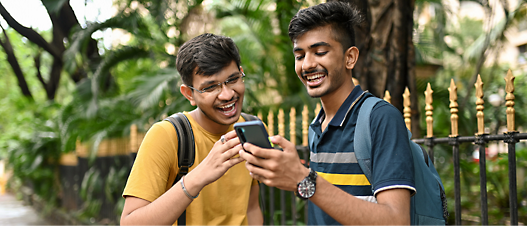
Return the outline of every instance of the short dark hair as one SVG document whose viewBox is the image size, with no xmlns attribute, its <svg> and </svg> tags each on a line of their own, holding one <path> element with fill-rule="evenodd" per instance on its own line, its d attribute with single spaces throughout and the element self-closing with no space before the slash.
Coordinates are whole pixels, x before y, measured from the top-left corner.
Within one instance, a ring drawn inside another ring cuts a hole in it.
<svg viewBox="0 0 527 226">
<path fill-rule="evenodd" d="M 354 8 L 348 3 L 337 1 L 330 2 L 323 3 L 300 10 L 291 20 L 289 26 L 289 36 L 292 42 L 293 42 L 300 36 L 309 31 L 322 26 L 330 25 L 331 27 L 333 38 L 340 43 L 345 51 L 349 48 L 355 45 L 355 32 L 353 26 L 362 23 L 362 18 L 358 10 Z"/>
<path fill-rule="evenodd" d="M 239 50 L 231 38 L 209 33 L 204 33 L 188 41 L 181 46 L 178 52 L 176 62 L 176 67 L 184 84 L 192 86 L 194 73 L 200 75 L 210 76 L 217 73 L 230 64 L 235 61 L 238 67 L 240 67 L 240 61 Z"/>
</svg>

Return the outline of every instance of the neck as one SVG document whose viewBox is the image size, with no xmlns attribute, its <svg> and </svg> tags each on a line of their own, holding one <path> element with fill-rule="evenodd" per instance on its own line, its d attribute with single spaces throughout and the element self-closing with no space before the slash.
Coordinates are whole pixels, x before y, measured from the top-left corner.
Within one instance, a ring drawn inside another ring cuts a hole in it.
<svg viewBox="0 0 527 226">
<path fill-rule="evenodd" d="M 332 119 L 339 109 L 343 103 L 353 90 L 354 86 L 342 86 L 342 87 L 335 91 L 320 98 L 321 99 L 321 103 L 325 113 L 325 118 L 324 120 L 327 124 Z"/>
<path fill-rule="evenodd" d="M 204 129 L 210 133 L 215 134 L 224 134 L 228 131 L 229 127 L 233 124 L 226 125 L 220 124 L 212 120 L 206 115 L 198 108 L 196 108 L 196 109 L 190 112 L 190 114 L 199 125 Z"/>
</svg>

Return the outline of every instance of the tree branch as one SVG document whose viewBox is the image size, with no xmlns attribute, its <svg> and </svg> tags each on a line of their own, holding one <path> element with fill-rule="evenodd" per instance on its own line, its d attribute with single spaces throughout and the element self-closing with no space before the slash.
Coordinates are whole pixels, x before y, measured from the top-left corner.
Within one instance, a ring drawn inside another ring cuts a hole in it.
<svg viewBox="0 0 527 226">
<path fill-rule="evenodd" d="M 42 84 L 44 89 L 46 90 L 47 88 L 47 83 L 45 82 L 41 73 L 40 67 L 41 65 L 41 57 L 40 52 L 37 56 L 34 57 L 35 67 L 36 71 L 37 71 L 36 75 L 38 79 L 41 83 Z"/>
<path fill-rule="evenodd" d="M 14 53 L 14 51 L 11 44 L 6 32 L 2 26 L 0 25 L 3 35 L 4 35 L 5 41 L 0 40 L 0 44 L 3 48 L 7 56 L 7 60 L 11 66 L 15 75 L 17 78 L 19 87 L 20 87 L 23 95 L 28 98 L 32 100 L 33 100 L 33 98 L 26 81 L 22 70 Z"/>
<path fill-rule="evenodd" d="M 15 20 L 0 2 L 0 14 L 8 24 L 8 25 L 14 29 L 23 36 L 27 38 L 32 42 L 36 44 L 48 52 L 55 57 L 61 59 L 62 55 L 58 50 L 47 42 L 42 36 L 32 29 L 25 27 L 19 23 Z"/>
</svg>

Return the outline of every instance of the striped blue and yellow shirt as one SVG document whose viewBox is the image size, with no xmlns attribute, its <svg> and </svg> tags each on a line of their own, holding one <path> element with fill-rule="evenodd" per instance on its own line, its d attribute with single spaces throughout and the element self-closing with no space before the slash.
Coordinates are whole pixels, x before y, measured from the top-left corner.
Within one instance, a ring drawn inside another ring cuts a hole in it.
<svg viewBox="0 0 527 226">
<path fill-rule="evenodd" d="M 368 92 L 361 96 L 363 92 L 360 86 L 356 86 L 340 108 L 325 130 L 321 131 L 321 123 L 326 115 L 323 108 L 308 129 L 312 135 L 309 141 L 310 151 L 310 167 L 316 171 L 318 175 L 348 193 L 364 200 L 376 202 L 376 194 L 387 189 L 398 188 L 404 188 L 415 191 L 414 184 L 413 162 L 408 141 L 408 137 L 404 120 L 400 111 L 387 102 L 381 102 L 374 107 L 371 114 L 370 123 L 372 142 L 372 181 L 368 181 L 360 167 L 355 156 L 353 141 L 355 132 L 355 127 L 358 113 L 364 99 L 373 95 Z M 323 211 L 311 202 L 309 202 L 309 225 L 330 225 L 338 223 Z"/>
</svg>

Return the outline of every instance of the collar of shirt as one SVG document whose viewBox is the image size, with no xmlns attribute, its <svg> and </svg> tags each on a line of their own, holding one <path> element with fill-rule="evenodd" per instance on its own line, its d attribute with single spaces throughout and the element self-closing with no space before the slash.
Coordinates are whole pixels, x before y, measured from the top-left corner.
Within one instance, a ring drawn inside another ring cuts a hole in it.
<svg viewBox="0 0 527 226">
<path fill-rule="evenodd" d="M 356 101 L 361 97 L 364 92 L 360 86 L 361 85 L 356 85 L 352 91 L 340 107 L 336 114 L 329 124 L 329 125 L 334 126 L 342 126 L 342 123 L 343 125 L 345 119 L 350 112 Z M 325 112 L 323 108 L 322 108 L 318 114 L 314 121 L 314 123 L 319 124 L 321 124 L 323 119 L 325 118 Z"/>
</svg>

